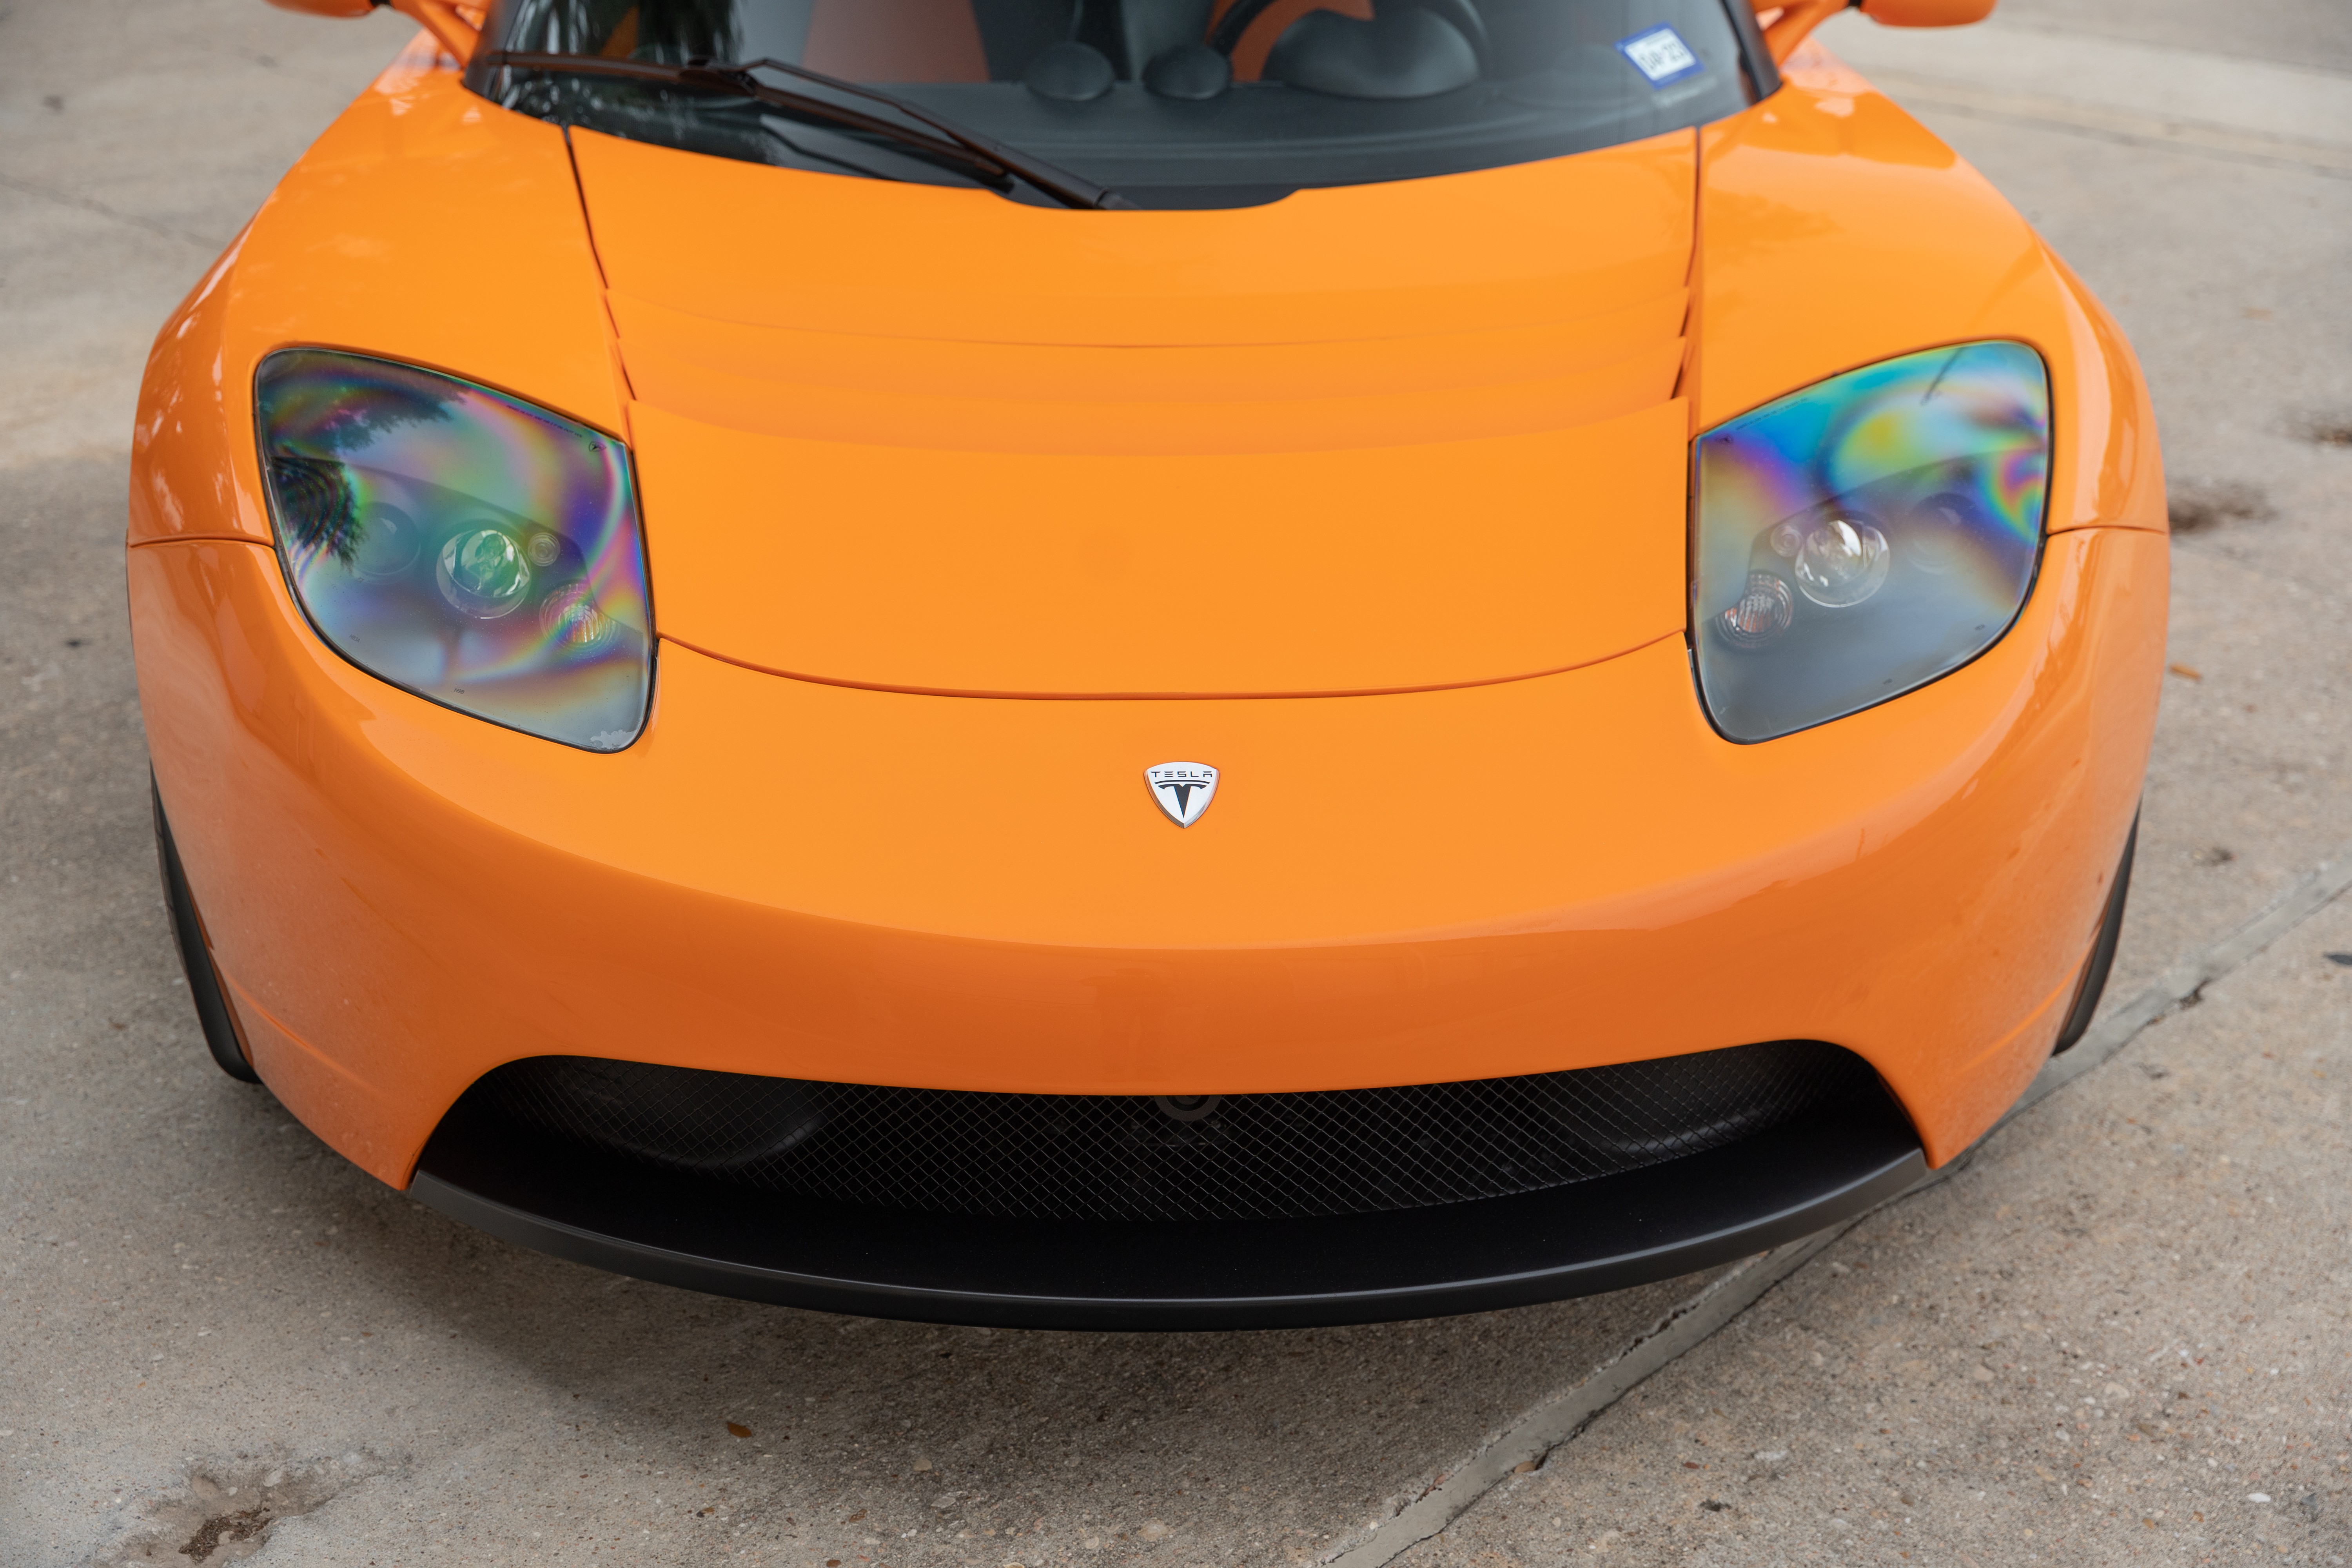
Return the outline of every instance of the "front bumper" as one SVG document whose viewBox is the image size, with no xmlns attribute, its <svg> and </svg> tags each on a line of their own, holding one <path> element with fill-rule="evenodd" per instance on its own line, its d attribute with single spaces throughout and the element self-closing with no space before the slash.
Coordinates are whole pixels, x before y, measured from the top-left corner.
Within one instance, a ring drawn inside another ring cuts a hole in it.
<svg viewBox="0 0 2352 1568">
<path fill-rule="evenodd" d="M 1885 1079 L 1937 1164 L 1986 1129 L 2039 1067 L 2090 942 L 2139 789 L 2160 671 L 2167 541 L 2134 529 L 2053 535 L 2035 595 L 2011 636 L 1968 668 L 1883 708 L 1761 746 L 1730 746 L 1707 729 L 1677 639 L 1559 676 L 1403 696 L 1243 701 L 1021 701 L 887 694 L 776 679 L 666 644 L 652 727 L 628 753 L 592 756 L 493 728 L 393 690 L 326 652 L 304 627 L 266 548 L 216 540 L 140 545 L 129 563 L 142 694 L 160 786 L 257 1068 L 280 1098 L 329 1142 L 391 1184 L 407 1185 L 428 1136 L 470 1083 L 506 1060 L 577 1054 L 834 1081 L 1015 1092 L 1191 1095 L 1338 1089 L 1540 1073 L 1780 1038 L 1825 1039 L 1860 1054 Z M 1217 805 L 1191 829 L 1171 828 L 1147 799 L 1141 770 L 1175 756 L 1225 769 Z"/>
<path fill-rule="evenodd" d="M 704 1175 L 625 1163 L 461 1102 L 428 1143 L 410 1190 L 421 1201 L 503 1239 L 617 1272 L 712 1293 L 870 1316 L 1035 1328 L 1115 1330 L 1197 1330 L 1307 1326 L 1446 1315 L 1597 1293 L 1706 1268 L 1809 1234 L 1868 1209 L 1924 1176 L 1927 1166 L 1907 1121 L 1874 1087 L 1865 1097 L 1833 1104 L 1719 1148 L 1549 1190 L 1400 1211 L 1266 1219 L 1077 1221 L 910 1212 L 754 1190 Z"/>
</svg>

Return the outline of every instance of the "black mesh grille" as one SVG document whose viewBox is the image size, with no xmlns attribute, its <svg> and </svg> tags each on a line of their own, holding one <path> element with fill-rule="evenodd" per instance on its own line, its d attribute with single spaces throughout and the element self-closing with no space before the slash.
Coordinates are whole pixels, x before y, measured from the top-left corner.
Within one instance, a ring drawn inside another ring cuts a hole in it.
<svg viewBox="0 0 2352 1568">
<path fill-rule="evenodd" d="M 1787 1040 L 1610 1067 L 1488 1080 L 1365 1089 L 1169 1099 L 924 1090 L 764 1078 L 583 1058 L 536 1058 L 506 1065 L 479 1080 L 462 1105 L 468 1113 L 512 1120 L 630 1159 L 750 1186 L 896 1209 L 1031 1219 L 1175 1220 L 1304 1217 L 1409 1209 L 1552 1188 L 1717 1148 L 1804 1113 L 1884 1097 L 1873 1071 L 1847 1050 L 1817 1042 Z"/>
</svg>

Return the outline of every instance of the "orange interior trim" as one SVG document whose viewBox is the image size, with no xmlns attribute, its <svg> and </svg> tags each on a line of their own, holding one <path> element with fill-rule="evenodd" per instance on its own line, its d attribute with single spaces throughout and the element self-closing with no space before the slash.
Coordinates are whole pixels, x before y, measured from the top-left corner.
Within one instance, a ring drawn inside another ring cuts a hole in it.
<svg viewBox="0 0 2352 1568">
<path fill-rule="evenodd" d="M 968 0 L 816 0 L 802 61 L 807 68 L 854 81 L 915 82 L 984 82 L 990 79 L 977 22 Z"/>
<path fill-rule="evenodd" d="M 1370 20 L 1372 14 L 1370 0 L 1276 0 L 1252 23 L 1232 54 L 1232 65 L 1235 80 L 1260 80 L 1265 60 L 1273 47 L 1288 26 L 1311 10 L 1323 9 L 1361 20 Z M 1217 0 L 1209 21 L 1211 32 L 1235 0 Z"/>
</svg>

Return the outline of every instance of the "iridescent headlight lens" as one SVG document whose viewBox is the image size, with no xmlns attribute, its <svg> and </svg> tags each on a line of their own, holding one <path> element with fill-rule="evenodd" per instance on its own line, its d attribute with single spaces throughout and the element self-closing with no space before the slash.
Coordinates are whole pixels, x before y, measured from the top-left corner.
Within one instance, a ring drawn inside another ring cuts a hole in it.
<svg viewBox="0 0 2352 1568">
<path fill-rule="evenodd" d="M 1865 709 L 1946 675 L 1995 643 L 2017 616 L 2032 582 L 2042 536 L 2050 448 L 2049 385 L 2041 358 L 2022 343 L 1990 342 L 1920 353 L 1841 375 L 1750 412 L 1708 432 L 1697 443 L 1692 626 L 1702 696 L 1717 728 L 1735 741 L 1763 741 Z"/>
<path fill-rule="evenodd" d="M 467 382 L 394 363 L 326 351 L 290 349 L 268 357 L 257 376 L 258 422 L 274 526 L 293 592 L 326 642 L 356 665 L 411 691 L 499 724 L 593 751 L 616 751 L 634 741 L 646 716 L 653 662 L 646 578 L 626 450 L 614 437 Z"/>
</svg>

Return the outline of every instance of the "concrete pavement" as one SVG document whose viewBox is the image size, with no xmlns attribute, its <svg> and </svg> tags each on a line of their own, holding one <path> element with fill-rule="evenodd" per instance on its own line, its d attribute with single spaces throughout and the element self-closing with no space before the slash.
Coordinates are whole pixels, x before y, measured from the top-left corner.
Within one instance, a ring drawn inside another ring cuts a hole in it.
<svg viewBox="0 0 2352 1568">
<path fill-rule="evenodd" d="M 138 367 L 152 329 L 310 136 L 405 37 L 392 17 L 331 25 L 238 0 L 48 0 L 0 14 L 0 1564 L 221 1562 L 956 1563 L 1372 1562 L 1400 1511 L 1454 1483 L 1482 1446 L 1650 1331 L 1705 1280 L 1508 1313 L 1356 1331 L 1167 1337 L 998 1333 L 832 1318 L 707 1299 L 600 1275 L 490 1242 L 376 1186 L 204 1058 L 158 905 L 119 584 L 124 448 Z M 1966 1171 L 1858 1226 L 1531 1469 L 1484 1493 L 1404 1563 L 1937 1562 L 2340 1562 L 2352 1554 L 2352 1250 L 2344 1180 L 2352 1026 L 2352 912 L 2333 905 L 1990 1142 Z M 2151 373 L 2179 500 L 2174 647 L 2130 921 L 2110 1003 L 2252 917 L 2352 837 L 2344 691 L 2352 668 L 2344 536 L 2352 504 L 2352 321 L 2339 303 L 2352 238 L 2352 184 L 2331 161 L 2352 79 L 2334 5 L 2018 0 L 1983 37 L 1887 34 L 1844 17 L 1825 32 L 2006 190 L 2118 311 Z M 2168 102 L 2131 100 L 2133 75 L 2194 84 L 2198 137 L 2167 136 Z M 2282 80 L 2321 108 L 2282 121 Z"/>
</svg>

